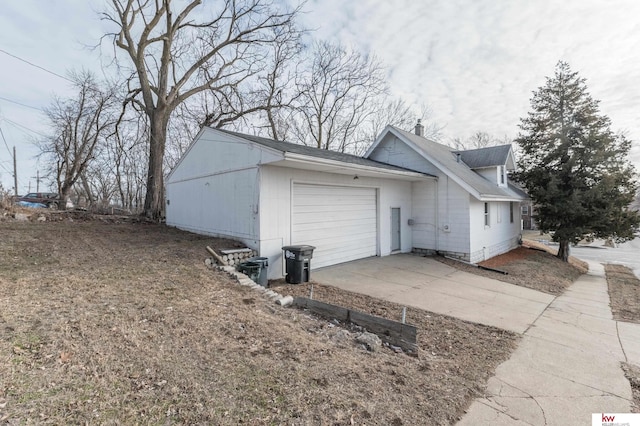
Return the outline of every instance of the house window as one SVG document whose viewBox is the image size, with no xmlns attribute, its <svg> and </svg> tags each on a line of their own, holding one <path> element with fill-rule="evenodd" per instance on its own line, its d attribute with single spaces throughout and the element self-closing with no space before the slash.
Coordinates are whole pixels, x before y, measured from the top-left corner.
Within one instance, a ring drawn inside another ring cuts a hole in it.
<svg viewBox="0 0 640 426">
<path fill-rule="evenodd" d="M 521 210 L 522 215 L 528 215 L 529 213 L 529 206 L 527 205 L 522 205 Z"/>
<path fill-rule="evenodd" d="M 510 223 L 513 223 L 514 221 L 514 203 L 512 202 L 511 201 L 509 207 L 510 219 Z"/>
<path fill-rule="evenodd" d="M 499 176 L 500 182 L 500 184 L 503 185 L 505 184 L 505 166 L 499 166 L 499 172 L 500 178 Z"/>
<path fill-rule="evenodd" d="M 484 205 L 484 225 L 486 226 L 490 226 L 489 206 L 489 205 L 490 204 L 485 202 Z"/>
</svg>

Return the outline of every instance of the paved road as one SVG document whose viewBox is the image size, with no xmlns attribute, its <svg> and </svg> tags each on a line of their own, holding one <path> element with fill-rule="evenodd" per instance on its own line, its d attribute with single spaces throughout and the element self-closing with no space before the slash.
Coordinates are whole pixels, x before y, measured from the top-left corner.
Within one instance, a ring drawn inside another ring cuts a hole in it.
<svg viewBox="0 0 640 426">
<path fill-rule="evenodd" d="M 633 269 L 636 275 L 640 278 L 640 237 L 631 241 L 621 244 L 614 248 L 604 246 L 604 241 L 597 240 L 587 245 L 581 245 L 577 247 L 570 247 L 570 253 L 571 255 L 587 261 L 593 261 L 599 263 L 614 263 L 623 264 Z M 527 235 L 526 238 L 541 241 L 534 235 Z M 548 242 L 549 246 L 557 247 L 557 243 Z"/>
<path fill-rule="evenodd" d="M 636 275 L 640 278 L 640 237 L 636 239 L 619 245 L 615 248 L 605 247 L 602 241 L 596 241 L 588 246 L 571 247 L 571 255 L 581 259 L 603 263 L 614 263 L 623 264 L 633 269 Z"/>
</svg>

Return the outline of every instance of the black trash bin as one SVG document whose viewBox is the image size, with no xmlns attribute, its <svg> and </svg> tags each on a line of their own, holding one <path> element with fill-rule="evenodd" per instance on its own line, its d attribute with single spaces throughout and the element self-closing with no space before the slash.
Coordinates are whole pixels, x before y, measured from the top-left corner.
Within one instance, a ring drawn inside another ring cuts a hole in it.
<svg viewBox="0 0 640 426">
<path fill-rule="evenodd" d="M 258 282 L 259 277 L 261 268 L 261 264 L 256 262 L 247 261 L 239 263 L 235 268 L 240 272 L 248 276 L 253 282 Z"/>
<path fill-rule="evenodd" d="M 256 282 L 260 285 L 264 287 L 268 286 L 268 257 L 254 257 L 247 260 L 250 262 L 254 262 L 260 265 L 260 270 L 258 279 Z"/>
<path fill-rule="evenodd" d="M 310 267 L 311 260 L 315 247 L 308 245 L 294 245 L 290 246 L 284 246 L 282 248 L 286 262 L 286 283 L 298 284 L 304 282 L 308 282 L 310 279 L 311 265 Z"/>
</svg>

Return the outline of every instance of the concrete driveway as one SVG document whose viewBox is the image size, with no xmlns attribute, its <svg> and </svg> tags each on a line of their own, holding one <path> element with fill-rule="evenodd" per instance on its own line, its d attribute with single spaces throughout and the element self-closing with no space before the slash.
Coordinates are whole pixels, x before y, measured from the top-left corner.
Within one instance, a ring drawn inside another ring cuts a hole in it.
<svg viewBox="0 0 640 426">
<path fill-rule="evenodd" d="M 399 254 L 390 256 L 369 258 L 314 270 L 310 273 L 314 281 L 351 291 L 394 302 L 410 307 L 414 307 L 520 333 L 524 333 L 554 299 L 552 295 L 460 271 L 430 258 L 406 254 Z"/>
</svg>

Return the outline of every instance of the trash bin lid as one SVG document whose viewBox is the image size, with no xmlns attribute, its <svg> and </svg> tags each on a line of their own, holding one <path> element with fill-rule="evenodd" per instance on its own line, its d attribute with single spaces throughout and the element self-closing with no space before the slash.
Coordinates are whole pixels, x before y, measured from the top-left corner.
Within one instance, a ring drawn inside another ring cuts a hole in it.
<svg viewBox="0 0 640 426">
<path fill-rule="evenodd" d="M 269 258 L 265 257 L 253 257 L 248 259 L 249 262 L 253 262 L 261 265 L 262 266 L 268 266 L 268 264 Z"/>
<path fill-rule="evenodd" d="M 294 252 L 298 252 L 305 251 L 313 250 L 317 247 L 309 245 L 308 245 L 289 245 L 291 246 L 286 246 L 282 247 L 282 250 L 286 250 Z"/>
</svg>

